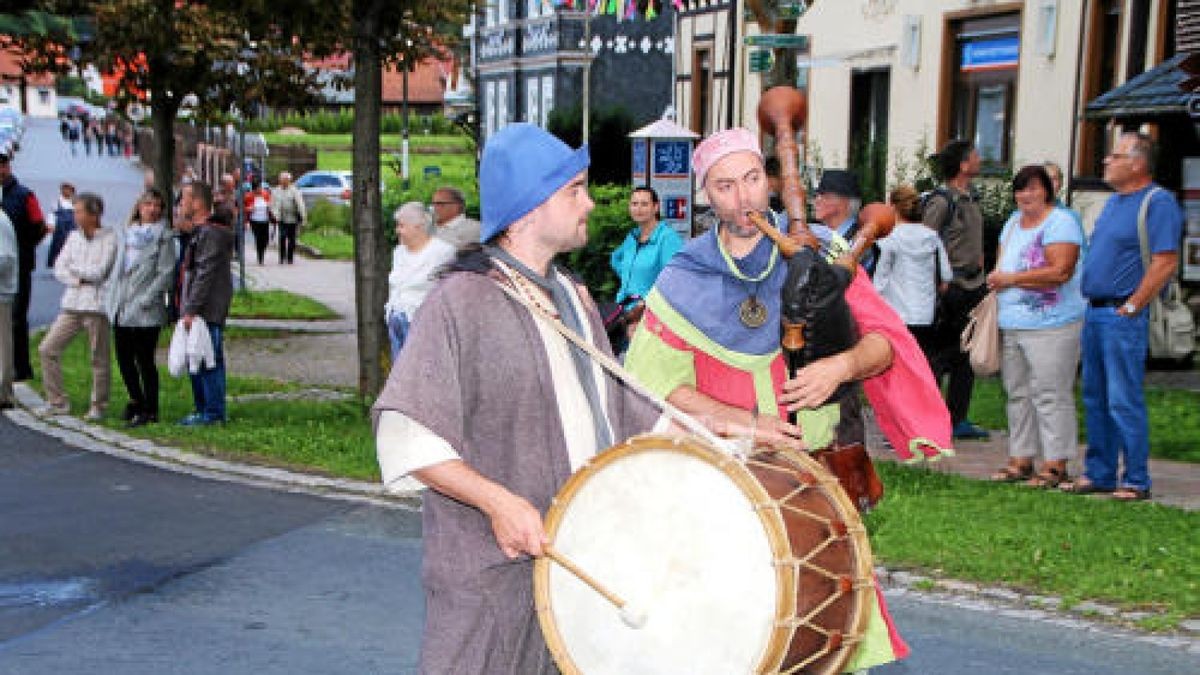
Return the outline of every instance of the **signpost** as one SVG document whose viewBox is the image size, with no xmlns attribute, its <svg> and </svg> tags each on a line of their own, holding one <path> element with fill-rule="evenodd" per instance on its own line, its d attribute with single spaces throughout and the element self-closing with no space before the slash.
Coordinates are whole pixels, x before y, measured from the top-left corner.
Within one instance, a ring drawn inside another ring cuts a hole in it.
<svg viewBox="0 0 1200 675">
<path fill-rule="evenodd" d="M 774 64 L 774 60 L 772 52 L 766 49 L 757 49 L 749 53 L 749 70 L 753 73 L 765 73 L 770 71 Z"/>
<path fill-rule="evenodd" d="M 770 48 L 788 48 L 800 50 L 806 50 L 808 46 L 808 36 L 796 34 L 762 34 L 758 35 L 750 35 L 743 38 L 744 44 L 748 46 Z"/>
</svg>

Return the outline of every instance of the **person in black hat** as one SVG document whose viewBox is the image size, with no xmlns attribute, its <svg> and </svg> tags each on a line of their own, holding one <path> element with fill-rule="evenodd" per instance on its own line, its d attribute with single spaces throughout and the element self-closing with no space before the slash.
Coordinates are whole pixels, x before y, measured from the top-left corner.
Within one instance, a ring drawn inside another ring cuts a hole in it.
<svg viewBox="0 0 1200 675">
<path fill-rule="evenodd" d="M 854 173 L 843 169 L 828 169 L 823 172 L 817 188 L 814 203 L 814 213 L 817 220 L 837 233 L 848 242 L 852 241 L 859 228 L 857 214 L 861 206 L 861 193 L 858 180 Z M 873 275 L 878 255 L 878 249 L 874 245 L 860 263 L 868 275 Z"/>
<path fill-rule="evenodd" d="M 15 381 L 31 380 L 33 373 L 29 351 L 29 338 L 28 311 L 32 287 L 32 274 L 36 264 L 35 256 L 37 244 L 54 229 L 47 225 L 39 203 L 33 191 L 18 181 L 12 173 L 10 155 L 0 152 L 0 205 L 11 222 L 18 240 L 18 290 L 12 311 L 13 354 Z"/>
</svg>

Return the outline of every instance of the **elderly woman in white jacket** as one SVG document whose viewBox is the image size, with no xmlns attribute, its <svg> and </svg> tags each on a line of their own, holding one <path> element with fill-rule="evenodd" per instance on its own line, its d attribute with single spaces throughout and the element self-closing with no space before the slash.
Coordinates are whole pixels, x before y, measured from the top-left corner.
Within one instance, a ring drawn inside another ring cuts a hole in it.
<svg viewBox="0 0 1200 675">
<path fill-rule="evenodd" d="M 41 414 L 69 414 L 69 403 L 63 384 L 61 357 L 71 340 L 81 331 L 88 332 L 93 380 L 90 405 L 86 415 L 89 420 L 101 420 L 108 402 L 110 382 L 109 323 L 104 304 L 105 287 L 115 259 L 116 240 L 111 230 L 102 228 L 103 200 L 93 193 L 81 193 L 74 202 L 77 229 L 70 233 L 56 261 L 54 275 L 65 286 L 60 312 L 39 347 L 44 387 L 47 403 Z"/>
<path fill-rule="evenodd" d="M 399 207 L 394 214 L 398 243 L 393 252 L 393 263 L 389 278 L 389 295 L 385 310 L 391 353 L 394 360 L 404 344 L 416 311 L 432 288 L 436 272 L 454 257 L 456 248 L 433 235 L 433 223 L 431 215 L 420 202 L 408 202 Z"/>
</svg>

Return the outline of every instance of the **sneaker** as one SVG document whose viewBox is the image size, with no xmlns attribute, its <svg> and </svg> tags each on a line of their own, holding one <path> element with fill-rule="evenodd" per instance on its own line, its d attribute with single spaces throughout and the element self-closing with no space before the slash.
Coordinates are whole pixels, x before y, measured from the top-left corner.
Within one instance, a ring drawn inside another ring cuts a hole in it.
<svg viewBox="0 0 1200 675">
<path fill-rule="evenodd" d="M 158 421 L 157 415 L 152 413 L 141 413 L 139 412 L 133 416 L 133 418 L 127 422 L 126 427 L 129 428 L 134 428 L 146 425 L 152 423 L 157 423 Z"/>
<path fill-rule="evenodd" d="M 70 414 L 69 405 L 65 404 L 61 405 L 47 404 L 38 408 L 34 411 L 36 415 L 44 417 Z"/>
<path fill-rule="evenodd" d="M 84 416 L 85 420 L 94 422 L 102 420 L 104 416 L 104 412 L 100 407 L 92 406 Z"/>
<path fill-rule="evenodd" d="M 204 416 L 200 413 L 194 413 L 189 414 L 180 420 L 178 424 L 182 426 L 196 426 L 204 423 Z"/>
<path fill-rule="evenodd" d="M 223 419 L 215 419 L 209 418 L 199 413 L 194 413 L 189 415 L 179 422 L 180 425 L 185 426 L 206 426 L 216 424 L 223 424 L 227 421 Z"/>
<path fill-rule="evenodd" d="M 976 425 L 968 420 L 964 420 L 955 424 L 952 431 L 954 439 L 980 440 L 984 440 L 988 439 L 990 435 L 988 431 Z"/>
<path fill-rule="evenodd" d="M 130 402 L 125 407 L 122 414 L 121 419 L 127 422 L 133 420 L 139 411 L 139 406 L 132 402 Z"/>
</svg>

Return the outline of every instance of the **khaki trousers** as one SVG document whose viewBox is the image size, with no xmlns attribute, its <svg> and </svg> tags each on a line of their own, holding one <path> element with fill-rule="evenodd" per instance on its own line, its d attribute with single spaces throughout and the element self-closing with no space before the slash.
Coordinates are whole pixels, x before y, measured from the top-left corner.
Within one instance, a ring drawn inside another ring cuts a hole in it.
<svg viewBox="0 0 1200 675">
<path fill-rule="evenodd" d="M 1041 453 L 1047 461 L 1070 459 L 1076 455 L 1078 434 L 1074 387 L 1076 372 L 1080 355 L 1082 322 L 1078 321 L 1058 327 L 1032 330 L 1002 330 L 1002 380 L 1008 397 L 1007 410 L 1009 425 L 1009 456 L 1016 458 L 1029 458 Z"/>
<path fill-rule="evenodd" d="M 15 373 L 14 360 L 14 348 L 12 330 L 12 318 L 13 302 L 9 300 L 0 300 L 0 403 L 6 403 L 15 402 L 13 386 Z"/>
<path fill-rule="evenodd" d="M 80 312 L 64 310 L 57 317 L 39 347 L 44 387 L 47 401 L 51 406 L 66 407 L 69 403 L 64 387 L 61 362 L 61 357 L 71 340 L 82 330 L 88 333 L 93 377 L 91 399 L 91 407 L 104 411 L 108 403 L 110 384 L 110 330 L 108 318 L 103 313 Z"/>
</svg>

